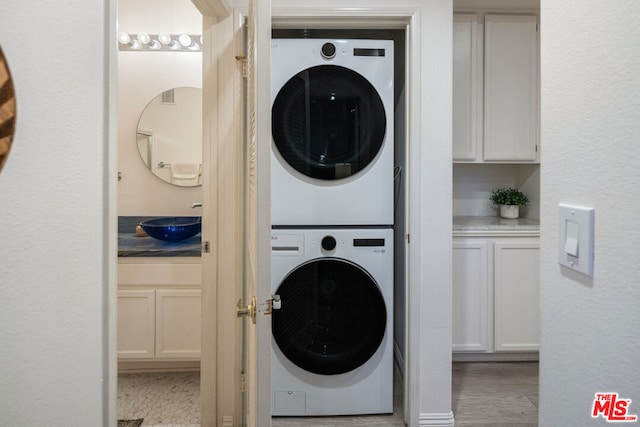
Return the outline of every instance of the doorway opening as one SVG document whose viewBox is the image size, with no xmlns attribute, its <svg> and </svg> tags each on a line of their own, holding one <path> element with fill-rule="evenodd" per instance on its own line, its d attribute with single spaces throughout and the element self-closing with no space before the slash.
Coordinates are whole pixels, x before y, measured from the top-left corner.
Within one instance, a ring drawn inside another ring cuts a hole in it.
<svg viewBox="0 0 640 427">
<path fill-rule="evenodd" d="M 407 196 L 406 174 L 407 162 L 407 119 L 405 90 L 407 70 L 406 61 L 406 29 L 364 29 L 314 28 L 291 28 L 292 23 L 288 23 L 289 28 L 280 28 L 274 23 L 272 39 L 352 39 L 375 40 L 392 40 L 394 45 L 394 68 L 393 72 L 394 92 L 393 96 L 394 122 L 393 130 L 394 152 L 394 173 L 392 178 L 394 183 L 393 208 L 394 251 L 393 270 L 393 327 L 390 333 L 393 337 L 394 373 L 394 406 L 392 414 L 357 418 L 364 422 L 383 421 L 388 425 L 399 426 L 405 425 L 407 403 L 405 390 L 407 390 L 405 380 L 407 353 L 407 299 L 406 280 L 407 272 L 405 267 L 407 263 L 406 245 L 407 225 Z M 275 417 L 272 421 L 272 426 L 287 425 L 294 421 L 302 425 L 309 423 L 318 424 L 318 418 L 303 418 Z M 332 417 L 323 417 L 322 422 L 332 423 Z M 349 420 L 349 416 L 341 416 L 340 420 Z"/>
<path fill-rule="evenodd" d="M 121 0 L 117 2 L 118 40 L 117 71 L 114 83 L 118 89 L 117 119 L 118 125 L 118 241 L 117 338 L 118 368 L 116 413 L 119 419 L 144 419 L 144 424 L 199 424 L 200 406 L 200 352 L 201 264 L 199 235 L 190 240 L 191 246 L 188 252 L 175 252 L 176 247 L 186 245 L 187 240 L 173 245 L 136 235 L 136 225 L 144 219 L 181 216 L 201 216 L 201 210 L 192 204 L 202 201 L 202 135 L 193 129 L 202 128 L 202 56 L 200 35 L 203 30 L 203 16 L 191 0 L 175 0 L 159 3 L 152 0 Z M 186 111 L 182 109 L 188 99 L 193 100 L 193 108 Z M 187 172 L 181 175 L 177 165 L 189 166 Z M 166 127 L 155 127 L 164 120 Z"/>
</svg>

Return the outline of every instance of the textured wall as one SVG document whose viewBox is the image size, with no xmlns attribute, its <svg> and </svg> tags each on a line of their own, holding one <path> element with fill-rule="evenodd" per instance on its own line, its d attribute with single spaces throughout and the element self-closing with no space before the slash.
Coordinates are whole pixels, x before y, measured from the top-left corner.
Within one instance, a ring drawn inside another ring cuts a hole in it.
<svg viewBox="0 0 640 427">
<path fill-rule="evenodd" d="M 0 423 L 4 426 L 25 426 L 102 425 L 104 406 L 104 334 L 106 271 L 108 248 L 106 235 L 108 126 L 107 121 L 108 67 L 105 37 L 110 6 L 103 0 L 61 2 L 0 2 L 0 41 L 14 77 L 17 99 L 17 131 L 10 156 L 0 176 L 0 374 Z"/>
<path fill-rule="evenodd" d="M 567 1 L 543 0 L 541 5 L 542 69 L 542 185 L 541 294 L 542 322 L 540 404 L 540 426 L 571 426 L 604 425 L 604 419 L 592 420 L 590 414 L 595 392 L 619 392 L 622 397 L 632 399 L 631 413 L 640 415 L 640 309 L 640 220 L 638 216 L 640 173 L 640 41 L 640 3 L 634 0 L 607 2 L 596 0 L 577 0 Z M 558 265 L 558 205 L 563 202 L 595 207 L 595 273 L 593 279 L 567 271 Z"/>
</svg>

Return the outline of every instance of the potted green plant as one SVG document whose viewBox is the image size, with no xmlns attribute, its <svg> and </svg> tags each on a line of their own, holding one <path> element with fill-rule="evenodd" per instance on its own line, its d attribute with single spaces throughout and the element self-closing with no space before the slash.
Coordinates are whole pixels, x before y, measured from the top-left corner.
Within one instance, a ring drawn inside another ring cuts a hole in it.
<svg viewBox="0 0 640 427">
<path fill-rule="evenodd" d="M 491 192 L 490 199 L 494 204 L 500 206 L 500 216 L 504 218 L 519 218 L 519 206 L 526 206 L 529 204 L 529 200 L 526 195 L 517 189 L 513 188 L 500 188 Z"/>
</svg>

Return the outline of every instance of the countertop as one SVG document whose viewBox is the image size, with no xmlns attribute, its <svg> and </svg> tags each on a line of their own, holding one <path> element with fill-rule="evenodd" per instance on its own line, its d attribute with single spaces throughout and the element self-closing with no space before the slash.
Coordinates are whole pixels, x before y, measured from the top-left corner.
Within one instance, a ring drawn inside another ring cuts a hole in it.
<svg viewBox="0 0 640 427">
<path fill-rule="evenodd" d="M 480 232 L 508 232 L 539 233 L 540 224 L 538 220 L 528 219 L 529 218 L 507 219 L 496 216 L 453 216 L 453 233 L 459 233 L 472 232 L 476 234 Z"/>
<path fill-rule="evenodd" d="M 201 257 L 201 234 L 197 235 L 179 242 L 167 242 L 155 239 L 147 236 L 143 237 L 136 236 L 135 231 L 136 225 L 145 220 L 158 217 L 124 216 L 118 217 L 118 257 Z"/>
</svg>

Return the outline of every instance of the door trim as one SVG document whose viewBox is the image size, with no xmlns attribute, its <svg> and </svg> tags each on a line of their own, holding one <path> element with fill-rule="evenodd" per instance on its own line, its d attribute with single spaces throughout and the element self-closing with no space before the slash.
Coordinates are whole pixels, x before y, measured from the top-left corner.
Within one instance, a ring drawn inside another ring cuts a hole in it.
<svg viewBox="0 0 640 427">
<path fill-rule="evenodd" d="M 452 6 L 450 2 L 405 0 L 413 6 L 391 9 L 387 6 L 383 7 L 348 9 L 331 5 L 339 2 L 331 0 L 326 8 L 285 7 L 290 0 L 282 0 L 272 11 L 272 21 L 276 27 L 311 25 L 321 28 L 404 28 L 407 35 L 407 127 L 407 201 L 406 206 L 407 232 L 411 237 L 411 245 L 406 243 L 407 322 L 406 403 L 405 418 L 410 427 L 422 425 L 454 425 L 451 405 L 451 194 L 452 157 L 451 152 L 451 71 Z M 438 61 L 438 67 L 427 67 L 427 61 Z M 421 209 L 421 201 L 428 202 L 429 209 Z M 366 4 L 382 4 L 374 0 L 367 0 Z M 422 104 L 422 99 L 431 100 Z"/>
<path fill-rule="evenodd" d="M 451 308 L 452 187 L 450 183 L 452 174 L 451 117 L 452 92 L 451 81 L 453 11 L 451 2 L 405 0 L 397 7 L 373 0 L 358 2 L 358 8 L 343 8 L 339 1 L 327 0 L 324 7 L 304 7 L 291 0 L 280 0 L 272 10 L 273 28 L 293 28 L 297 27 L 331 29 L 349 28 L 384 29 L 404 29 L 406 33 L 406 141 L 407 147 L 406 226 L 406 314 L 405 421 L 410 427 L 426 425 L 453 426 L 454 418 L 451 409 L 451 335 L 452 331 Z M 428 67 L 428 62 L 438 62 L 438 67 Z M 429 209 L 421 209 L 423 201 L 429 205 Z"/>
</svg>

